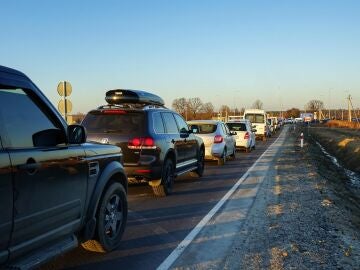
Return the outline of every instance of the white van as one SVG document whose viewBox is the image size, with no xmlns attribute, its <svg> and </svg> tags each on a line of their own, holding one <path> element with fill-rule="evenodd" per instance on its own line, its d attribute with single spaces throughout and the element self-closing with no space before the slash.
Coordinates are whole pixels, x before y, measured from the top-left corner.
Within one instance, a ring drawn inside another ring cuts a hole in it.
<svg viewBox="0 0 360 270">
<path fill-rule="evenodd" d="M 268 135 L 267 116 L 265 111 L 260 109 L 246 109 L 244 112 L 244 119 L 248 119 L 253 125 L 255 127 L 256 131 L 255 133 L 257 138 L 261 138 L 262 140 L 266 140 L 267 135 Z"/>
</svg>

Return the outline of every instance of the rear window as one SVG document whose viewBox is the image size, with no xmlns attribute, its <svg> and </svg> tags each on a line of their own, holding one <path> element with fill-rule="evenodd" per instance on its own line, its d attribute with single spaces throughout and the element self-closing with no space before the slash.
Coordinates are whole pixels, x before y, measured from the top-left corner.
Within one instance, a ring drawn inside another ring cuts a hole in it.
<svg viewBox="0 0 360 270">
<path fill-rule="evenodd" d="M 116 111 L 107 113 L 101 112 L 90 112 L 85 118 L 81 124 L 86 128 L 88 132 L 99 133 L 118 133 L 122 134 L 137 133 L 143 133 L 144 129 L 144 113 L 132 112 L 121 111 L 121 113 Z"/>
<path fill-rule="evenodd" d="M 235 131 L 246 131 L 246 127 L 245 123 L 227 123 L 227 127 L 228 126 L 230 130 Z"/>
<path fill-rule="evenodd" d="M 216 131 L 217 127 L 217 125 L 211 124 L 190 124 L 189 126 L 190 130 L 192 130 L 196 129 L 198 134 L 207 134 L 214 133 Z"/>
<path fill-rule="evenodd" d="M 246 114 L 245 116 L 245 120 L 246 119 L 250 120 L 250 122 L 255 123 L 264 123 L 264 115 L 262 114 Z"/>
</svg>

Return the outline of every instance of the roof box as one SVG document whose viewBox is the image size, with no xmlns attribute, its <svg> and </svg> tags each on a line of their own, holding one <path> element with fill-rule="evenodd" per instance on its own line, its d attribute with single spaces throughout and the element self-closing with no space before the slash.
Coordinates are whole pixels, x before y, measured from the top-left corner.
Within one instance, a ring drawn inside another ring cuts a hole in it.
<svg viewBox="0 0 360 270">
<path fill-rule="evenodd" d="M 105 100 L 111 105 L 128 103 L 135 104 L 155 105 L 164 106 L 165 103 L 164 103 L 163 99 L 156 95 L 145 91 L 137 90 L 121 89 L 117 89 L 115 90 L 111 90 L 106 92 L 106 95 Z"/>
</svg>

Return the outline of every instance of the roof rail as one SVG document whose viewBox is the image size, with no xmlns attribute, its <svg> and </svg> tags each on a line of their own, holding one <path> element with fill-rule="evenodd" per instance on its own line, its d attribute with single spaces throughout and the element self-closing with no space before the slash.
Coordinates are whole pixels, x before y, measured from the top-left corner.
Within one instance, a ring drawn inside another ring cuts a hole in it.
<svg viewBox="0 0 360 270">
<path fill-rule="evenodd" d="M 166 109 L 166 107 L 162 105 L 152 105 L 140 103 L 122 103 L 120 104 L 112 104 L 102 105 L 97 108 L 98 109 L 115 109 L 113 108 L 120 109 L 144 109 L 161 108 Z"/>
</svg>

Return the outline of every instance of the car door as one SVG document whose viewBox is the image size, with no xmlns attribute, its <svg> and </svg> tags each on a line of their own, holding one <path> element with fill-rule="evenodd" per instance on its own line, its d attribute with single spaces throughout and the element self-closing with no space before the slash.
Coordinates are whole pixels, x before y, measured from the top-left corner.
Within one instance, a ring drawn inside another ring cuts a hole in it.
<svg viewBox="0 0 360 270">
<path fill-rule="evenodd" d="M 58 118 L 51 114 L 38 97 L 34 96 L 33 92 L 24 89 L 15 88 L 11 89 L 0 89 L 0 111 L 4 118 L 5 140 L 3 140 L 3 148 L 8 152 L 13 169 L 13 184 L 16 196 L 14 198 L 14 226 L 9 249 L 11 258 L 27 253 L 34 248 L 42 246 L 49 242 L 68 235 L 79 229 L 84 210 L 87 186 L 87 166 L 84 160 L 85 153 L 80 145 L 69 145 L 65 144 L 66 133 Z M 58 134 L 63 134 L 63 140 L 59 135 L 59 145 L 51 145 L 47 142 L 38 140 L 40 134 L 48 130 L 52 130 Z"/>
<path fill-rule="evenodd" d="M 198 147 L 197 145 L 197 141 L 194 134 L 189 134 L 189 129 L 187 124 L 183 118 L 179 115 L 178 114 L 174 114 L 179 129 L 181 134 L 183 134 L 184 138 L 185 145 L 184 148 L 184 159 L 188 162 L 188 166 L 194 165 L 194 163 L 197 163 L 197 151 Z"/>
<path fill-rule="evenodd" d="M 167 136 L 167 142 L 171 144 L 176 153 L 176 169 L 180 169 L 184 165 L 185 157 L 186 142 L 185 142 L 184 138 L 181 138 L 179 130 L 177 124 L 173 115 L 173 113 L 169 112 L 165 112 L 161 113 L 165 127 Z"/>
<path fill-rule="evenodd" d="M 8 257 L 8 246 L 11 234 L 12 225 L 13 209 L 13 194 L 12 181 L 11 166 L 9 156 L 7 152 L 3 149 L 1 141 L 1 135 L 2 125 L 3 121 L 0 114 L 0 214 L 0 265 L 6 261 Z"/>
<path fill-rule="evenodd" d="M 233 136 L 230 133 L 230 131 L 227 126 L 223 123 L 221 124 L 225 135 L 225 142 L 227 150 L 227 155 L 228 155 L 234 151 L 234 146 L 235 144 Z"/>
</svg>

